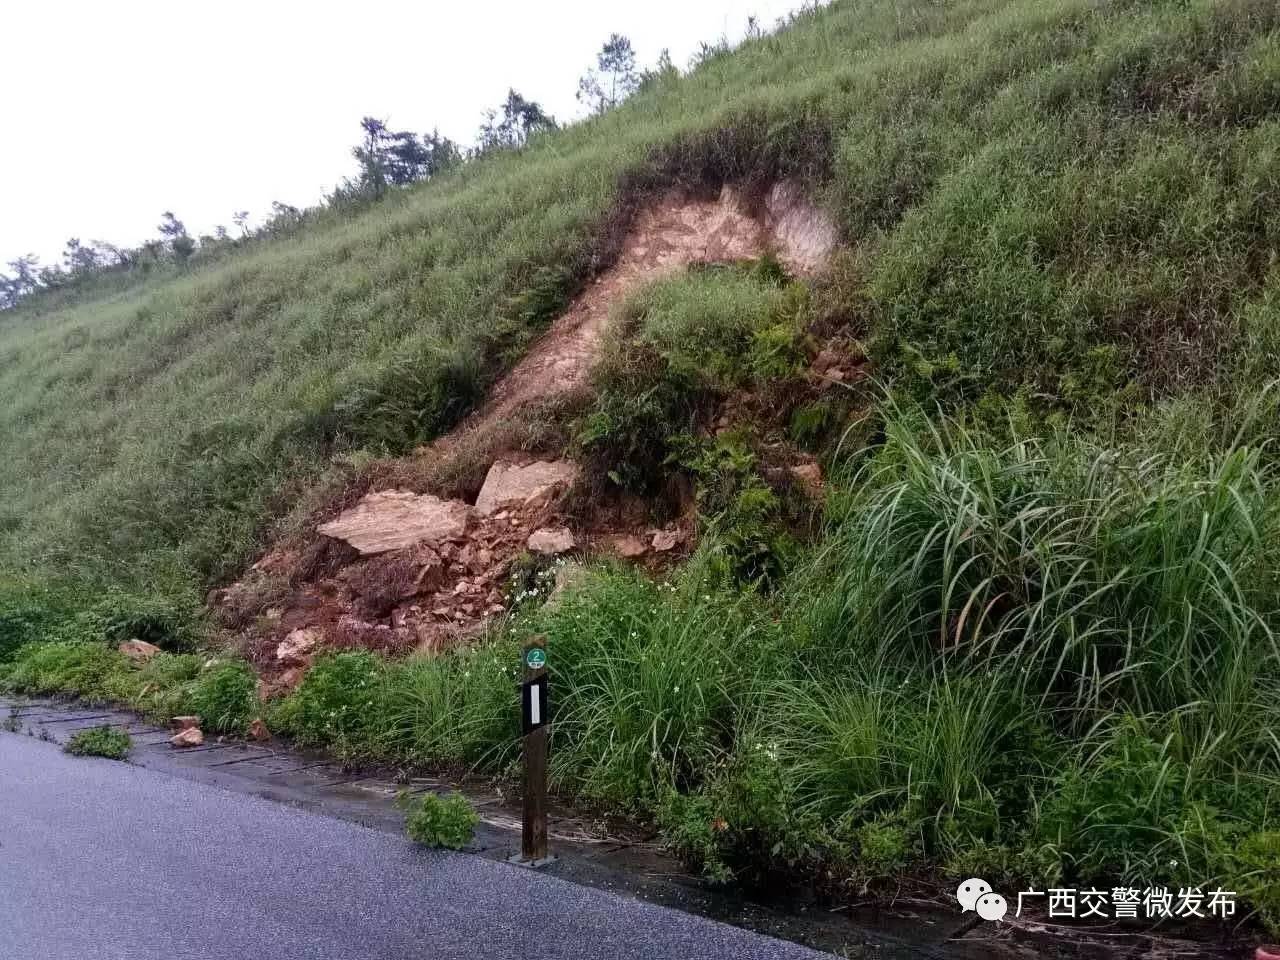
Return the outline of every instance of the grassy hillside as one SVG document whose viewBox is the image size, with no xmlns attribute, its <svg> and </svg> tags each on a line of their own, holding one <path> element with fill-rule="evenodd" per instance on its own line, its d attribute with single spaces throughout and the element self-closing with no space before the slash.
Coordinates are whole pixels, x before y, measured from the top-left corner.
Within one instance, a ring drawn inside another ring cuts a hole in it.
<svg viewBox="0 0 1280 960">
<path fill-rule="evenodd" d="M 845 3 L 641 94 L 619 111 L 409 192 L 348 222 L 338 220 L 211 267 L 52 311 L 20 310 L 0 320 L 0 434 L 5 440 L 4 557 L 50 569 L 101 562 L 113 577 L 172 557 L 174 570 L 208 579 L 235 569 L 269 516 L 337 450 L 412 444 L 447 426 L 609 250 L 610 227 L 648 184 L 764 176 L 797 167 L 829 202 L 858 254 L 848 279 L 855 320 L 889 369 L 909 376 L 922 391 L 966 398 L 1025 385 L 1050 404 L 1095 412 L 1094 398 L 1117 392 L 1136 403 L 1192 387 L 1233 387 L 1268 373 L 1265 349 L 1274 312 L 1277 166 L 1275 10 L 1267 3 L 974 2 L 942 4 Z"/>
<path fill-rule="evenodd" d="M 158 686 L 83 637 L 181 630 L 205 587 L 233 573 L 336 458 L 402 451 L 453 424 L 613 250 L 630 210 L 654 190 L 798 176 L 835 217 L 847 245 L 824 282 L 804 294 L 737 271 L 709 272 L 637 296 L 622 313 L 639 338 L 610 356 L 584 442 L 593 457 L 643 449 L 652 470 L 676 460 L 699 486 L 704 538 L 698 554 L 665 585 L 605 568 L 575 602 L 516 615 L 488 649 L 391 665 L 357 652 L 322 660 L 272 722 L 305 740 L 371 758 L 504 768 L 512 748 L 506 655 L 525 630 L 545 632 L 557 653 L 556 777 L 562 790 L 659 819 L 672 843 L 718 878 L 786 872 L 871 882 L 905 871 L 1094 882 L 1227 883 L 1280 923 L 1280 672 L 1274 396 L 1280 353 L 1280 7 L 1269 0 L 847 0 L 645 90 L 614 112 L 402 193 L 350 220 L 336 216 L 208 267 L 154 278 L 78 304 L 31 305 L 0 316 L 1 562 L 14 587 L 0 614 L 6 637 L 67 640 L 21 658 L 10 683 L 143 702 Z M 804 545 L 781 533 L 784 510 L 757 483 L 751 439 L 677 437 L 662 418 L 695 396 L 769 387 L 795 371 L 759 365 L 758 347 L 781 324 L 858 338 L 884 390 L 850 395 L 867 416 L 841 446 L 846 420 L 791 432 L 813 442 L 833 476 L 822 534 Z M 252 685 L 173 657 L 160 710 L 229 685 L 248 698 Z M 710 315 L 726 340 L 709 346 L 689 333 Z M 707 379 L 710 346 L 732 381 Z"/>
</svg>

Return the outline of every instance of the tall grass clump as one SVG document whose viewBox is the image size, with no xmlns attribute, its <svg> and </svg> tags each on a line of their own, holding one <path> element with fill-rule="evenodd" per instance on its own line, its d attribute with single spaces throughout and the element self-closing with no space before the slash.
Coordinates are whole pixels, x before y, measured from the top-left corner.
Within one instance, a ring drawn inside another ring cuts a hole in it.
<svg viewBox="0 0 1280 960">
<path fill-rule="evenodd" d="M 252 669 L 244 662 L 231 661 L 216 664 L 200 672 L 192 683 L 189 700 L 190 707 L 201 719 L 204 728 L 221 733 L 241 734 L 245 731 L 258 710 L 258 699 L 256 689 L 256 677 Z"/>
<path fill-rule="evenodd" d="M 748 598 L 714 589 L 696 576 L 658 585 L 629 572 L 605 572 L 534 624 L 547 638 L 557 708 L 552 777 L 562 789 L 614 807 L 646 812 L 669 790 L 698 783 L 732 743 L 735 704 L 748 695 L 753 679 L 768 655 L 772 640 L 762 624 L 754 622 Z"/>
<path fill-rule="evenodd" d="M 1141 712 L 1174 710 L 1197 701 L 1246 664 L 1265 666 L 1276 660 L 1273 596 L 1275 497 L 1256 450 L 1236 449 L 1188 463 L 1172 463 L 1157 453 L 1104 449 L 1063 431 L 1048 439 L 1028 438 L 998 448 L 952 420 L 930 425 L 892 418 L 884 448 L 849 481 L 856 492 L 841 508 L 845 515 L 817 560 L 835 575 L 808 621 L 821 636 L 893 631 L 916 657 L 989 663 L 1016 660 L 1038 693 L 1067 700 L 1083 714 L 1121 700 Z"/>
<path fill-rule="evenodd" d="M 778 741 L 792 740 L 797 791 L 833 819 L 841 806 L 855 821 L 889 813 L 908 822 L 924 854 L 965 858 L 992 847 L 1018 851 L 1020 868 L 1056 875 L 1167 875 L 1170 862 L 1216 875 L 1229 868 L 1232 842 L 1273 825 L 1280 771 L 1277 700 L 1275 489 L 1255 449 L 1239 448 L 1182 462 L 1139 448 L 1101 448 L 1066 430 L 999 443 L 958 421 L 899 410 L 887 420 L 884 445 L 854 471 L 833 511 L 831 533 L 792 587 L 792 644 L 805 670 L 778 692 Z"/>
<path fill-rule="evenodd" d="M 518 752 L 518 717 L 513 709 L 518 681 L 518 651 L 510 640 L 499 640 L 483 647 L 465 648 L 440 655 L 414 655 L 394 663 L 362 650 L 321 655 L 295 692 L 272 706 L 269 718 L 272 727 L 306 745 L 324 747 L 350 759 L 503 774 Z"/>
</svg>

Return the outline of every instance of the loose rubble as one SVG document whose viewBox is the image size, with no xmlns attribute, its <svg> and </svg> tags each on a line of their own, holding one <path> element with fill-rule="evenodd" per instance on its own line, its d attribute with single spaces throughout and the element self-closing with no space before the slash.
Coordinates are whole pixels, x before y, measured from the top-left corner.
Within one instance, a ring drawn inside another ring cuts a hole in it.
<svg viewBox="0 0 1280 960">
<path fill-rule="evenodd" d="M 142 640 L 132 639 L 119 644 L 118 650 L 132 661 L 139 664 L 145 663 L 161 652 L 159 647 Z"/>
<path fill-rule="evenodd" d="M 556 528 L 542 528 L 535 531 L 530 536 L 527 542 L 529 549 L 536 553 L 550 555 L 558 555 L 572 550 L 576 545 L 576 540 L 572 532 L 566 526 Z"/>
</svg>

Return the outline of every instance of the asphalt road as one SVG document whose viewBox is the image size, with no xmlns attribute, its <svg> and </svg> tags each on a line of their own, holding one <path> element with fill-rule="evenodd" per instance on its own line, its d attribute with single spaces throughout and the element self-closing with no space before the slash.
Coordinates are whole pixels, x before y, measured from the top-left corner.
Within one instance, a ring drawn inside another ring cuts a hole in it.
<svg viewBox="0 0 1280 960">
<path fill-rule="evenodd" d="M 327 960 L 543 958 L 798 960 L 826 956 L 725 925 L 475 857 L 418 850 L 403 839 L 254 798 L 241 796 L 122 763 L 65 756 L 54 744 L 0 732 L 0 956 L 14 960 L 256 960 Z"/>
</svg>

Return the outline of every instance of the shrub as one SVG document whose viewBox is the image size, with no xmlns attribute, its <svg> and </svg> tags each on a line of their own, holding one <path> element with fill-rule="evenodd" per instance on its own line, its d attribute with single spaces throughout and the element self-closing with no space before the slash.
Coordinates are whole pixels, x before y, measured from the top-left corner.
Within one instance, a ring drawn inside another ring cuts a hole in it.
<svg viewBox="0 0 1280 960">
<path fill-rule="evenodd" d="M 457 850 L 463 849 L 474 837 L 474 829 L 480 819 L 464 796 L 457 793 L 446 798 L 429 792 L 422 795 L 416 804 L 410 803 L 406 821 L 406 832 L 414 842 L 424 846 Z"/>
<path fill-rule="evenodd" d="M 740 727 L 736 752 L 715 768 L 694 799 L 665 803 L 658 815 L 668 841 L 682 854 L 701 864 L 704 874 L 715 880 L 732 879 L 750 885 L 762 885 L 771 877 L 800 874 L 818 862 L 829 843 L 829 837 L 811 811 L 798 804 L 789 768 L 782 764 L 775 744 L 757 738 L 754 725 Z M 691 838 L 696 842 L 691 850 L 688 845 Z"/>
<path fill-rule="evenodd" d="M 718 581 L 772 584 L 778 580 L 795 551 L 793 541 L 786 527 L 782 500 L 759 476 L 756 457 L 746 433 L 728 430 L 707 442 L 682 437 L 677 456 L 695 479 L 697 500 L 703 527 L 702 558 Z"/>
<path fill-rule="evenodd" d="M 369 751 L 372 741 L 369 733 L 377 730 L 377 712 L 380 707 L 380 689 L 384 674 L 383 664 L 374 654 L 362 651 L 328 654 L 318 657 L 296 691 L 276 707 L 272 722 L 275 727 L 294 736 L 302 745 L 329 746 L 342 753 Z"/>
<path fill-rule="evenodd" d="M 70 738 L 64 747 L 64 751 L 74 756 L 94 756 L 117 760 L 125 760 L 132 747 L 132 739 L 126 731 L 103 725 L 79 731 Z"/>
<path fill-rule="evenodd" d="M 18 693 L 37 695 L 63 694 L 91 701 L 109 700 L 111 678 L 131 668 L 128 659 L 116 650 L 99 643 L 60 641 L 27 645 L 18 651 L 8 677 L 9 688 Z"/>
<path fill-rule="evenodd" d="M 663 481 L 670 452 L 670 437 L 692 428 L 698 408 L 706 403 L 695 383 L 675 373 L 661 355 L 649 347 L 633 346 L 609 354 L 595 369 L 596 399 L 592 409 L 583 419 L 577 435 L 589 473 L 607 479 L 620 488 L 640 493 L 657 491 Z"/>
<path fill-rule="evenodd" d="M 757 386 L 762 388 L 771 387 L 797 376 L 802 370 L 806 360 L 799 329 L 794 322 L 788 321 L 769 326 L 757 331 L 753 335 L 746 365 Z"/>
<path fill-rule="evenodd" d="M 131 639 L 139 639 L 153 644 L 168 652 L 181 652 L 190 649 L 196 640 L 194 624 L 198 609 L 192 599 L 183 595 L 143 594 L 116 589 L 108 591 L 90 604 L 82 622 L 91 629 L 96 629 L 100 634 L 84 639 L 103 639 L 115 643 Z"/>
<path fill-rule="evenodd" d="M 727 884 L 735 879 L 735 874 L 725 861 L 724 844 L 720 835 L 729 828 L 729 823 L 718 815 L 713 799 L 704 793 L 686 794 L 673 790 L 668 792 L 657 812 L 657 819 L 664 840 L 668 847 L 683 859 L 699 868 L 706 879 L 718 884 Z"/>
<path fill-rule="evenodd" d="M 191 711 L 200 716 L 204 729 L 225 733 L 243 733 L 257 712 L 256 677 L 247 663 L 228 662 L 218 664 L 202 672 L 194 681 L 189 700 Z"/>
<path fill-rule="evenodd" d="M 63 587 L 8 587 L 0 581 L 0 661 L 10 657 L 24 644 L 51 641 L 78 643 L 114 643 L 133 638 L 142 639 L 171 650 L 186 647 L 193 639 L 193 612 L 184 600 L 153 596 L 141 596 L 118 589 L 101 592 L 82 592 Z"/>
<path fill-rule="evenodd" d="M 1280 831 L 1254 833 L 1245 839 L 1233 854 L 1229 876 L 1239 884 L 1241 894 L 1255 907 L 1261 920 L 1272 934 L 1280 936 Z"/>
<path fill-rule="evenodd" d="M 8 587 L 0 582 L 0 663 L 10 659 L 26 644 L 46 639 L 60 621 L 74 616 L 74 610 L 63 606 L 62 599 L 46 591 L 33 595 L 32 591 L 16 587 Z"/>
<path fill-rule="evenodd" d="M 1213 779 L 1200 780 L 1163 744 L 1154 740 L 1143 722 L 1122 717 L 1113 732 L 1082 761 L 1067 765 L 1046 791 L 1037 824 L 1038 853 L 1052 880 L 1104 876 L 1134 881 L 1199 883 L 1228 872 L 1237 856 L 1247 860 L 1262 847 L 1241 848 L 1241 843 L 1266 817 L 1268 785 L 1244 773 L 1238 783 L 1226 784 Z"/>
<path fill-rule="evenodd" d="M 176 715 L 198 712 L 190 705 L 195 682 L 201 671 L 203 658 L 194 654 L 170 654 L 162 653 L 150 658 L 134 675 L 134 690 L 125 702 L 151 719 L 163 722 Z"/>
</svg>

